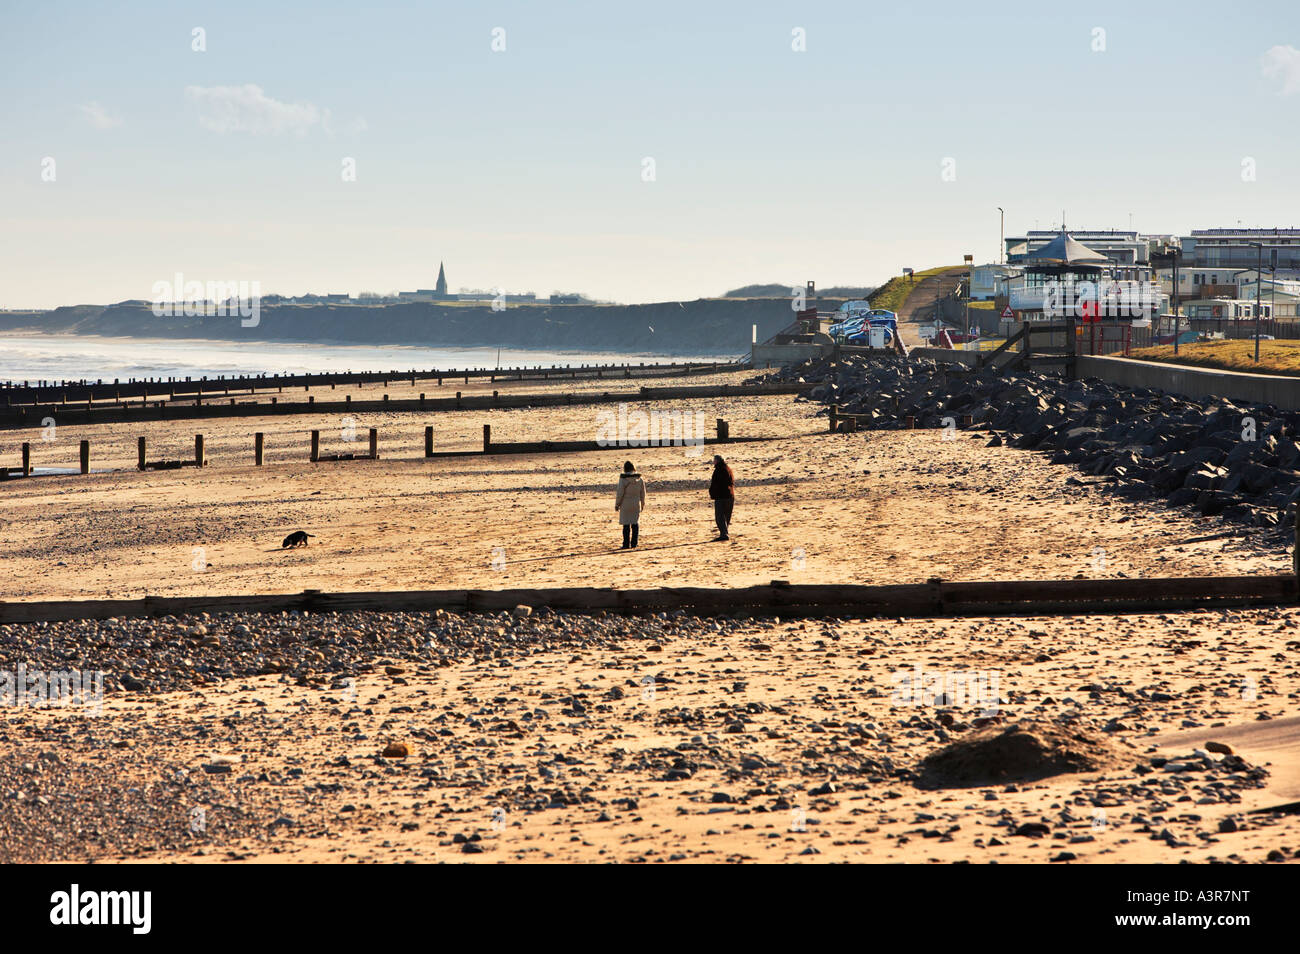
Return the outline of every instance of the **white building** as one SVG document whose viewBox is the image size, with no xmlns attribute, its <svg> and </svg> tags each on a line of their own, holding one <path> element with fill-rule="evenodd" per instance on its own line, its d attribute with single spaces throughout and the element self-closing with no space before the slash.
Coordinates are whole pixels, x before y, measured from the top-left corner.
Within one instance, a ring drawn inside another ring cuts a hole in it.
<svg viewBox="0 0 1300 954">
<path fill-rule="evenodd" d="M 991 300 L 999 295 L 1006 294 L 1006 285 L 1023 276 L 1023 268 L 1017 265 L 997 264 L 985 264 L 972 267 L 970 275 L 970 284 L 969 297 L 973 300 Z"/>
<path fill-rule="evenodd" d="M 1268 301 L 1275 297 L 1279 300 L 1285 298 L 1300 298 L 1300 279 L 1290 278 L 1275 278 L 1266 271 L 1261 275 L 1253 270 L 1238 273 L 1236 283 L 1240 290 L 1239 298 L 1254 300 L 1258 291 L 1259 297 L 1264 301 Z"/>
<path fill-rule="evenodd" d="M 1219 298 L 1254 300 L 1258 274 L 1255 270 L 1229 267 L 1191 267 L 1180 263 L 1178 279 L 1178 296 L 1181 301 L 1206 300 Z M 1294 270 L 1288 270 L 1275 277 L 1265 268 L 1261 292 L 1262 298 L 1270 298 L 1275 288 L 1278 296 L 1300 294 L 1300 275 Z M 1161 290 L 1167 294 L 1173 292 L 1172 269 L 1163 267 L 1156 272 Z"/>
<path fill-rule="evenodd" d="M 1238 291 L 1237 276 L 1241 269 L 1233 267 L 1200 267 L 1190 266 L 1185 261 L 1179 263 L 1178 297 L 1182 300 L 1216 297 L 1237 297 Z M 1156 270 L 1155 276 L 1163 293 L 1173 295 L 1173 269 L 1168 267 L 1161 267 Z"/>
<path fill-rule="evenodd" d="M 1180 305 L 1180 311 L 1183 317 L 1194 320 L 1226 322 L 1230 321 L 1253 320 L 1255 315 L 1255 300 L 1221 298 L 1190 300 Z M 1270 302 L 1263 301 L 1260 308 L 1261 318 L 1266 319 L 1270 318 Z"/>
</svg>

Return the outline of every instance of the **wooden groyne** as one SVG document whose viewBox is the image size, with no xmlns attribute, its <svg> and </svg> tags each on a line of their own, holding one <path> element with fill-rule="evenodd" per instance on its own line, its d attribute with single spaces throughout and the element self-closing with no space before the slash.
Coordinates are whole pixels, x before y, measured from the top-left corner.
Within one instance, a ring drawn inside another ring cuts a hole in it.
<svg viewBox="0 0 1300 954">
<path fill-rule="evenodd" d="M 9 407 L 95 402 L 148 401 L 224 397 L 234 394 L 331 387 L 363 386 L 367 384 L 415 386 L 422 381 L 441 387 L 446 383 L 487 379 L 491 382 L 602 379 L 663 378 L 710 374 L 744 369 L 748 365 L 735 362 L 689 362 L 660 364 L 625 364 L 500 368 L 492 369 L 400 370 L 361 372 L 328 372 L 294 375 L 254 375 L 116 380 L 4 383 L 0 383 L 0 406 Z"/>
<path fill-rule="evenodd" d="M 676 433 L 632 439 L 620 438 L 585 441 L 492 442 L 490 424 L 482 424 L 483 442 L 481 450 L 457 451 L 435 451 L 434 425 L 426 425 L 423 437 L 423 458 L 467 457 L 487 455 L 572 453 L 605 450 L 623 450 L 656 447 L 702 447 L 708 445 L 788 439 L 789 435 L 765 436 L 731 436 L 729 421 L 719 418 L 715 420 L 716 437 L 707 438 L 695 427 L 679 426 Z M 178 469 L 191 466 L 204 467 L 212 462 L 205 452 L 205 437 L 201 433 L 194 436 L 194 459 L 149 459 L 147 437 L 141 434 L 137 439 L 137 469 L 141 471 Z M 310 463 L 379 460 L 379 429 L 371 426 L 368 437 L 368 451 L 321 453 L 321 430 L 310 430 L 309 459 Z M 0 465 L 0 481 L 32 477 L 31 444 L 25 441 L 21 446 L 21 466 L 16 468 Z M 253 434 L 253 464 L 262 467 L 265 459 L 265 432 Z M 79 466 L 82 476 L 90 473 L 91 443 L 88 439 L 79 442 Z M 61 472 L 43 476 L 65 476 Z"/>
<path fill-rule="evenodd" d="M 1257 605 L 1293 605 L 1300 597 L 1294 574 L 1253 576 L 1088 580 L 955 582 L 932 580 L 925 583 L 886 585 L 792 584 L 777 579 L 766 585 L 734 588 L 686 587 L 623 590 L 592 587 L 329 592 L 308 589 L 300 593 L 228 595 L 91 600 L 0 601 L 0 623 L 15 623 L 232 612 L 436 612 L 497 612 L 521 605 L 571 612 L 601 611 L 630 614 L 682 611 L 703 615 L 883 617 L 949 617 L 1019 615 L 1075 615 L 1114 612 L 1143 612 Z"/>
<path fill-rule="evenodd" d="M 18 429 L 44 426 L 45 418 L 52 418 L 61 426 L 134 422 L 173 421 L 313 414 L 344 414 L 390 412 L 479 410 L 691 399 L 803 393 L 815 384 L 781 384 L 690 386 L 644 386 L 636 390 L 600 392 L 590 391 L 520 394 L 502 393 L 433 397 L 422 393 L 418 398 L 353 401 L 348 394 L 343 400 L 317 401 L 312 394 L 305 400 L 280 401 L 275 395 L 266 400 L 214 399 L 156 400 L 134 404 L 56 404 L 22 407 L 0 407 L 0 429 Z"/>
<path fill-rule="evenodd" d="M 681 434 L 660 438 L 647 438 L 643 441 L 612 440 L 600 441 L 562 441 L 494 442 L 491 437 L 491 425 L 483 425 L 483 444 L 481 452 L 433 452 L 432 447 L 432 428 L 426 428 L 426 457 L 460 457 L 478 454 L 495 454 L 500 455 L 523 454 L 573 453 L 606 450 L 642 450 L 653 447 L 694 447 L 701 448 L 718 444 L 741 443 L 788 439 L 788 435 L 776 436 L 731 436 L 729 421 L 719 418 L 715 421 L 716 437 L 707 438 L 701 433 L 687 435 Z"/>
</svg>

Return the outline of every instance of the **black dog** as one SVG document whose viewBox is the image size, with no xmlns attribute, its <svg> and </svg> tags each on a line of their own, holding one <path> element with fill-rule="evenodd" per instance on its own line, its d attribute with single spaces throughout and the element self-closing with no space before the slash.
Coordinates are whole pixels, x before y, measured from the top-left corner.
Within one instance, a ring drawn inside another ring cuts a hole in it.
<svg viewBox="0 0 1300 954">
<path fill-rule="evenodd" d="M 300 530 L 288 535 L 282 542 L 282 548 L 294 548 L 308 545 L 308 537 L 316 536 Z"/>
</svg>

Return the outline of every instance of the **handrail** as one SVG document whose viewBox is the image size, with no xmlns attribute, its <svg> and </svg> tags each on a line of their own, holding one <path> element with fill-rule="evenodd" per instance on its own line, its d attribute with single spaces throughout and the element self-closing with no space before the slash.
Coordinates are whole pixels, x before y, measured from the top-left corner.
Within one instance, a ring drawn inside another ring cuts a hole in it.
<svg viewBox="0 0 1300 954">
<path fill-rule="evenodd" d="M 1021 329 L 1013 335 L 1005 340 L 1000 346 L 986 355 L 982 352 L 977 352 L 976 363 L 977 368 L 983 367 L 987 363 L 992 364 L 998 355 L 1010 349 L 1011 345 L 1023 339 L 1026 335 L 1026 331 L 1027 325 L 1022 325 Z"/>
</svg>

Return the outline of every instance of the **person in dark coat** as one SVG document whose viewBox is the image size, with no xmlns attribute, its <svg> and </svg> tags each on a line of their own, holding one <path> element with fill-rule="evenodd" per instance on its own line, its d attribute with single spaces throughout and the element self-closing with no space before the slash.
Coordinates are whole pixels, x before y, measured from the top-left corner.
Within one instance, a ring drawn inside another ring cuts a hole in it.
<svg viewBox="0 0 1300 954">
<path fill-rule="evenodd" d="M 624 464 L 624 471 L 620 475 L 616 491 L 615 508 L 618 512 L 623 531 L 623 549 L 636 548 L 638 544 L 639 526 L 639 515 L 646 502 L 645 482 L 635 470 L 634 465 L 629 461 Z"/>
<path fill-rule="evenodd" d="M 714 468 L 709 487 L 709 496 L 714 502 L 715 521 L 719 532 L 718 541 L 729 541 L 729 530 L 734 504 L 734 474 L 722 457 L 714 455 Z"/>
</svg>

